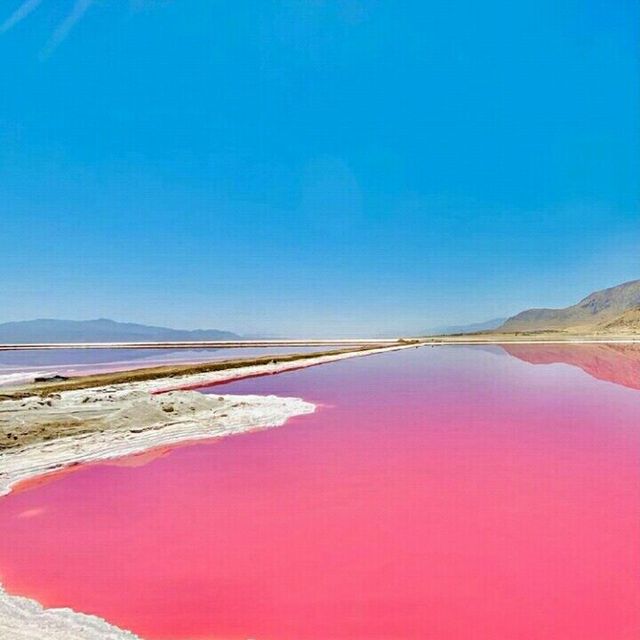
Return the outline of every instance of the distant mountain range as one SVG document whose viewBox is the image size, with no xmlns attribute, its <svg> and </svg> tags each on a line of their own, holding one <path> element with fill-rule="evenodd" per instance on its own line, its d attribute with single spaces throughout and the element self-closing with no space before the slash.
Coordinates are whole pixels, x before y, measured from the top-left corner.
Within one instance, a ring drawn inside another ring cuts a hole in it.
<svg viewBox="0 0 640 640">
<path fill-rule="evenodd" d="M 0 323 L 0 343 L 71 342 L 149 342 L 227 340 L 240 339 L 239 335 L 231 332 L 214 329 L 208 330 L 182 330 L 102 319 L 82 321 L 50 319 L 38 319 L 34 320 Z"/>
<path fill-rule="evenodd" d="M 543 308 L 526 310 L 508 319 L 495 330 L 499 333 L 558 331 L 573 333 L 602 333 L 609 334 L 640 333 L 640 280 L 635 280 L 592 293 L 576 304 L 562 309 Z"/>
<path fill-rule="evenodd" d="M 429 335 L 449 335 L 471 333 L 476 333 L 481 331 L 492 330 L 502 325 L 507 319 L 503 317 L 481 322 L 462 325 L 449 325 L 434 327 L 424 332 Z"/>
<path fill-rule="evenodd" d="M 523 311 L 507 319 L 499 318 L 477 323 L 436 327 L 424 333 L 430 335 L 443 335 L 481 333 L 525 333 L 558 332 L 573 334 L 596 334 L 613 335 L 640 334 L 640 280 L 635 280 L 592 293 L 576 304 L 565 308 L 537 308 Z M 0 343 L 75 342 L 151 342 L 225 340 L 236 340 L 242 337 L 232 332 L 216 329 L 200 330 L 182 330 L 102 319 L 84 321 L 49 319 L 0 323 Z"/>
</svg>

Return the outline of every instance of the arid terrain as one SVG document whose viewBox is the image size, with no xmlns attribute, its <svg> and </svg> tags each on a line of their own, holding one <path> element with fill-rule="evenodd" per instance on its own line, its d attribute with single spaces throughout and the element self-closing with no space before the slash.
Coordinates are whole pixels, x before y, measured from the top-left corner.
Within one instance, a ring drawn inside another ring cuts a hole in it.
<svg viewBox="0 0 640 640">
<path fill-rule="evenodd" d="M 509 318 L 499 326 L 493 329 L 481 331 L 468 331 L 439 337 L 448 342 L 467 340 L 475 342 L 510 341 L 530 340 L 535 341 L 556 341 L 581 339 L 590 340 L 615 340 L 634 339 L 640 336 L 640 280 L 635 280 L 612 287 L 591 293 L 576 304 L 563 308 L 536 308 L 523 311 Z"/>
<path fill-rule="evenodd" d="M 502 326 L 495 330 L 496 333 L 515 333 L 545 331 L 553 331 L 577 334 L 602 335 L 618 335 L 631 334 L 640 332 L 640 280 L 635 280 L 592 293 L 576 304 L 562 309 L 532 309 L 524 311 L 508 319 Z"/>
</svg>

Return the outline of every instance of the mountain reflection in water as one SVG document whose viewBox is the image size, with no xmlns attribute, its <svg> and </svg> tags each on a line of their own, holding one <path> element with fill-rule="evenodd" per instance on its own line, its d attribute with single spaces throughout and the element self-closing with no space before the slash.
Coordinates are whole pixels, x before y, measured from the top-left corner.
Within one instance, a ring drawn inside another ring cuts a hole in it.
<svg viewBox="0 0 640 640">
<path fill-rule="evenodd" d="M 564 363 L 579 368 L 594 378 L 630 388 L 640 390 L 640 344 L 611 344 L 583 344 L 579 345 L 563 344 L 518 344 L 502 345 L 503 349 L 510 355 L 518 359 L 535 365 Z"/>
</svg>

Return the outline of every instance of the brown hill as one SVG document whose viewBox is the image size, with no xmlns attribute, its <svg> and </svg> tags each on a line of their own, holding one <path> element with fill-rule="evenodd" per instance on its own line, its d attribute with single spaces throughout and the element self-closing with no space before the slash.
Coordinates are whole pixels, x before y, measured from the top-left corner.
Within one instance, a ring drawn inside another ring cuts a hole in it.
<svg viewBox="0 0 640 640">
<path fill-rule="evenodd" d="M 635 307 L 626 311 L 617 318 L 602 325 L 602 329 L 606 331 L 620 333 L 640 333 L 640 307 Z"/>
<path fill-rule="evenodd" d="M 635 280 L 617 286 L 592 293 L 575 305 L 561 309 L 531 309 L 520 313 L 510 318 L 495 331 L 508 333 L 519 332 L 546 331 L 562 331 L 579 333 L 592 332 L 614 333 L 618 331 L 625 332 L 640 331 L 640 280 Z"/>
</svg>

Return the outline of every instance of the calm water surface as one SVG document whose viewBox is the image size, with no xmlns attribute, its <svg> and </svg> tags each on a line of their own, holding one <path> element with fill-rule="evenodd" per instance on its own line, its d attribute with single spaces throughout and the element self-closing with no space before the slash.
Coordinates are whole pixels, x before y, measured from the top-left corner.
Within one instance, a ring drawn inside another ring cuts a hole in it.
<svg viewBox="0 0 640 640">
<path fill-rule="evenodd" d="M 15 492 L 0 501 L 0 577 L 10 592 L 32 596 L 47 606 L 66 606 L 100 616 L 149 640 L 171 639 L 344 640 L 636 640 L 640 635 L 640 391 L 616 377 L 616 360 L 627 373 L 640 359 L 634 350 L 597 352 L 586 346 L 544 352 L 507 353 L 500 348 L 428 348 L 364 357 L 274 376 L 241 381 L 209 389 L 213 393 L 269 393 L 303 397 L 320 404 L 315 414 L 294 419 L 284 426 L 104 464 L 91 465 Z"/>
</svg>

